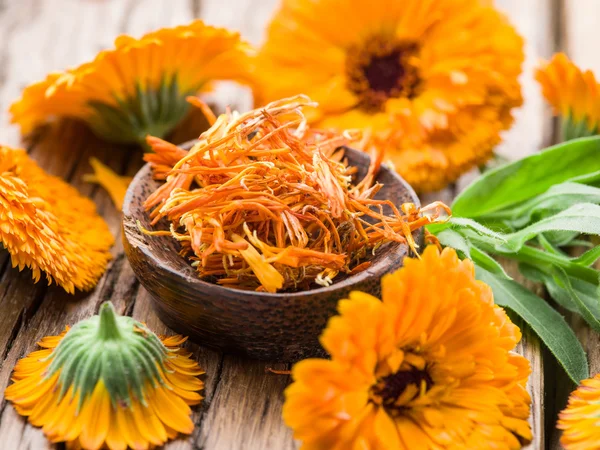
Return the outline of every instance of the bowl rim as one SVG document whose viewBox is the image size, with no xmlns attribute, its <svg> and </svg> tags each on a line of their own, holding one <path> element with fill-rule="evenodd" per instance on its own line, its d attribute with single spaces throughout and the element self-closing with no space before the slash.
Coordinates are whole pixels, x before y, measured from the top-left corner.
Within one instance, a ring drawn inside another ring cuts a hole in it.
<svg viewBox="0 0 600 450">
<path fill-rule="evenodd" d="M 161 270 L 168 272 L 177 278 L 200 287 L 238 294 L 237 299 L 263 299 L 267 297 L 275 299 L 292 299 L 304 297 L 309 293 L 313 295 L 333 293 L 339 290 L 347 291 L 349 287 L 363 283 L 375 274 L 371 272 L 381 272 L 385 264 L 384 260 L 356 274 L 349 276 L 342 280 L 331 285 L 291 292 L 280 292 L 272 293 L 264 291 L 244 290 L 236 289 L 209 282 L 196 277 L 192 277 L 175 269 L 169 264 L 165 264 L 163 260 L 157 257 L 156 253 L 149 250 L 149 245 L 134 245 L 129 238 L 129 227 L 127 223 L 134 224 L 138 233 L 136 222 L 130 210 L 134 199 L 134 188 L 144 179 L 151 175 L 151 169 L 150 164 L 145 164 L 135 175 L 127 190 L 122 209 L 123 239 L 127 239 L 128 243 L 140 251 Z M 394 170 L 386 164 L 382 164 L 380 169 L 388 172 L 410 197 L 415 205 L 420 206 L 420 201 L 414 189 Z M 353 156 L 363 160 L 364 164 L 369 165 L 370 161 L 369 155 L 361 151 L 345 146 L 345 152 L 352 152 Z M 193 140 L 177 145 L 182 148 L 189 149 L 197 140 Z M 415 230 L 420 241 L 423 230 Z M 406 246 L 406 244 L 398 244 L 398 246 Z"/>
</svg>

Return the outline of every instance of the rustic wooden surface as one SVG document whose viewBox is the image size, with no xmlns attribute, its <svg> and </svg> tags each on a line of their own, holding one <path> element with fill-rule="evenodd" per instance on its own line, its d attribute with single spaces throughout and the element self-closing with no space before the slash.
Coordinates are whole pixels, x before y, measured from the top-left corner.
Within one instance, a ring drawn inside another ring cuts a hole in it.
<svg viewBox="0 0 600 450">
<path fill-rule="evenodd" d="M 0 0 L 0 143 L 20 146 L 18 130 L 8 124 L 6 108 L 26 84 L 44 77 L 46 73 L 88 60 L 98 51 L 109 46 L 117 35 L 123 33 L 138 35 L 158 27 L 175 25 L 200 17 L 213 24 L 240 30 L 247 39 L 258 45 L 264 35 L 264 27 L 276 5 L 276 0 Z M 241 359 L 189 344 L 206 373 L 205 402 L 194 414 L 196 427 L 193 435 L 167 444 L 164 448 L 183 450 L 273 449 L 282 450 L 299 448 L 281 419 L 282 393 L 290 377 L 265 373 L 268 367 L 282 369 L 286 367 Z M 122 246 L 119 242 L 112 251 L 115 257 L 95 291 L 88 295 L 69 296 L 58 288 L 32 284 L 29 273 L 12 270 L 7 253 L 0 250 L 0 392 L 4 391 L 16 361 L 34 348 L 37 340 L 46 335 L 59 333 L 65 326 L 95 313 L 102 302 L 111 299 L 120 312 L 132 315 L 159 332 L 169 332 L 149 308 L 148 294 L 140 287 L 123 255 Z M 556 133 L 556 125 L 542 99 L 531 72 L 539 59 L 559 50 L 566 50 L 576 62 L 600 72 L 600 61 L 594 44 L 600 34 L 596 21 L 600 14 L 600 2 L 596 0 L 497 0 L 498 6 L 505 11 L 525 38 L 527 59 L 523 79 L 525 105 L 516 115 L 516 126 L 508 133 L 499 153 L 511 158 L 531 153 L 552 142 Z M 82 175 L 90 172 L 88 157 L 95 155 L 121 173 L 134 174 L 141 164 L 140 152 L 128 147 L 117 148 L 97 141 L 80 124 L 68 122 L 45 131 L 26 145 L 32 156 L 49 172 L 64 177 L 96 202 L 116 236 L 119 232 L 120 215 L 113 207 L 105 193 L 82 181 Z M 564 406 L 565 396 L 572 387 L 534 337 L 525 329 L 525 337 L 518 350 L 531 361 L 533 370 L 529 386 L 533 401 L 531 420 L 535 438 L 529 449 L 559 448 L 554 427 L 556 412 Z M 0 449 L 52 449 L 40 431 L 30 426 L 2 400 L 0 404 Z M 593 373 L 600 370 L 599 338 L 576 318 L 568 317 L 590 354 L 590 365 Z M 242 109 L 247 108 L 251 102 L 249 91 L 222 85 L 211 98 L 219 105 L 233 104 Z M 442 199 L 448 202 L 472 177 L 470 173 L 453 188 L 427 196 L 427 200 Z"/>
</svg>

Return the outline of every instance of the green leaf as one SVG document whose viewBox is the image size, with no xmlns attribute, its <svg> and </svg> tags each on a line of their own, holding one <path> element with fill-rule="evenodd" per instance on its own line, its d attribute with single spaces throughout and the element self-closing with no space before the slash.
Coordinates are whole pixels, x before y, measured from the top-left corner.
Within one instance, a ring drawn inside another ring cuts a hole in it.
<svg viewBox="0 0 600 450">
<path fill-rule="evenodd" d="M 512 279 L 505 271 L 501 264 L 499 263 L 485 252 L 474 246 L 471 246 L 471 257 L 474 263 L 491 273 L 501 278 L 506 279 Z"/>
<path fill-rule="evenodd" d="M 500 278 L 478 266 L 476 272 L 478 279 L 486 283 L 492 288 L 496 304 L 508 308 L 520 316 L 533 330 L 556 358 L 572 380 L 578 384 L 581 380 L 589 377 L 589 369 L 585 353 L 580 343 L 572 330 L 561 315 L 557 312 L 543 300 L 516 282 Z"/>
<path fill-rule="evenodd" d="M 566 182 L 552 187 L 544 193 L 516 206 L 500 210 L 485 217 L 506 220 L 512 228 L 519 229 L 531 222 L 534 217 L 544 217 L 565 210 L 574 205 L 580 203 L 587 203 L 600 204 L 600 188 L 572 182 Z"/>
<path fill-rule="evenodd" d="M 467 239 L 458 232 L 452 229 L 447 229 L 440 232 L 436 235 L 441 245 L 445 247 L 450 247 L 462 253 L 466 257 L 471 257 L 470 252 L 470 245 Z"/>
<path fill-rule="evenodd" d="M 471 218 L 480 217 L 520 203 L 544 192 L 554 185 L 585 175 L 600 171 L 600 136 L 595 136 L 575 140 L 560 144 L 488 172 L 479 177 L 464 190 L 454 201 L 452 208 L 454 216 Z"/>
<path fill-rule="evenodd" d="M 600 180 L 600 171 L 596 171 L 591 173 L 578 176 L 571 179 L 569 180 L 572 182 L 581 183 L 579 184 L 597 185 Z"/>
<path fill-rule="evenodd" d="M 575 120 L 570 114 L 567 116 L 562 118 L 561 125 L 561 129 L 563 141 L 567 141 L 583 137 L 597 135 L 598 131 L 597 127 L 590 128 L 586 117 L 580 120 Z"/>
<path fill-rule="evenodd" d="M 599 310 L 598 309 L 598 298 L 592 298 L 590 304 L 585 302 L 579 292 L 575 290 L 568 275 L 562 269 L 558 268 L 553 273 L 553 280 L 559 287 L 567 291 L 571 299 L 576 306 L 579 313 L 593 330 L 600 333 L 600 322 L 598 319 Z"/>
<path fill-rule="evenodd" d="M 600 206 L 589 203 L 581 203 L 559 213 L 541 220 L 517 232 L 511 234 L 507 236 L 507 242 L 505 246 L 512 251 L 516 252 L 529 240 L 542 233 L 561 231 L 559 232 L 569 231 L 581 234 L 600 235 Z"/>
<path fill-rule="evenodd" d="M 485 252 L 472 244 L 467 237 L 464 236 L 459 232 L 452 229 L 447 229 L 436 235 L 441 245 L 453 248 L 458 251 L 461 256 L 472 259 L 474 263 L 503 278 L 511 279 L 499 263 Z"/>
<path fill-rule="evenodd" d="M 479 223 L 473 220 L 465 218 L 452 217 L 448 222 L 453 230 L 461 230 L 461 233 L 464 235 L 466 231 L 473 231 L 481 238 L 490 243 L 501 244 L 506 243 L 507 241 L 504 234 L 494 231 Z"/>
<path fill-rule="evenodd" d="M 576 263 L 581 265 L 590 266 L 596 262 L 600 257 L 600 246 L 591 248 L 580 256 L 575 258 L 571 260 Z"/>
</svg>

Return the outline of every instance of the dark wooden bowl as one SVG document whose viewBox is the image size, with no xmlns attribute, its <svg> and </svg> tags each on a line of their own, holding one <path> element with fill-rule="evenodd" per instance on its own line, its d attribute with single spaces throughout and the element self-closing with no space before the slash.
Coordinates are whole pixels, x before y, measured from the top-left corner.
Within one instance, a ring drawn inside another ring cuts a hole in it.
<svg viewBox="0 0 600 450">
<path fill-rule="evenodd" d="M 263 360 L 280 361 L 293 361 L 323 354 L 318 339 L 329 318 L 335 314 L 338 300 L 347 297 L 351 290 L 359 290 L 380 296 L 380 280 L 383 275 L 399 268 L 408 251 L 408 246 L 390 242 L 378 250 L 369 269 L 336 281 L 333 285 L 300 292 L 276 294 L 238 290 L 199 280 L 196 272 L 185 259 L 179 256 L 176 241 L 169 237 L 150 237 L 141 233 L 135 222 L 139 220 L 144 227 L 150 228 L 148 217 L 143 208 L 143 202 L 159 185 L 152 179 L 150 167 L 146 165 L 136 175 L 128 190 L 123 207 L 123 240 L 126 254 L 139 281 L 152 295 L 154 309 L 163 322 L 175 331 L 186 335 L 199 344 Z M 383 166 L 376 180 L 384 184 L 376 198 L 389 198 L 399 205 L 406 202 L 418 204 L 419 200 L 410 186 L 399 175 Z M 369 155 L 348 148 L 346 155 L 350 164 L 358 168 L 357 179 L 362 179 L 369 165 Z M 417 242 L 422 242 L 422 230 L 413 233 Z"/>
</svg>

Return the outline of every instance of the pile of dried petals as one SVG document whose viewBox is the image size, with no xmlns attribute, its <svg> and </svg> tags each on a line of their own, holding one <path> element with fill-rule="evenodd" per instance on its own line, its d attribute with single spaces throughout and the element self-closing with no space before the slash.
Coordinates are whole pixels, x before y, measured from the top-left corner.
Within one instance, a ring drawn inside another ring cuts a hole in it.
<svg viewBox="0 0 600 450">
<path fill-rule="evenodd" d="M 269 292 L 305 288 L 313 282 L 327 287 L 338 273 L 352 274 L 369 267 L 367 257 L 385 243 L 393 241 L 405 243 L 415 250 L 411 232 L 449 213 L 444 204 L 436 203 L 420 210 L 412 204 L 404 204 L 399 210 L 391 201 L 373 199 L 383 185 L 374 182 L 380 165 L 380 157 L 373 158 L 366 177 L 356 185 L 351 182 L 355 168 L 345 164 L 343 146 L 359 137 L 354 132 L 336 133 L 309 129 L 301 108 L 315 105 L 304 95 L 272 102 L 264 108 L 241 114 L 228 112 L 218 117 L 189 152 L 156 138 L 149 138 L 148 143 L 156 153 L 145 156 L 153 167 L 156 179 L 167 179 L 146 201 L 145 206 L 151 213 L 153 226 L 164 217 L 170 222 L 170 231 L 145 231 L 149 234 L 170 235 L 181 243 L 183 255 L 189 257 L 201 277 L 208 278 L 228 287 L 265 290 Z"/>
</svg>

